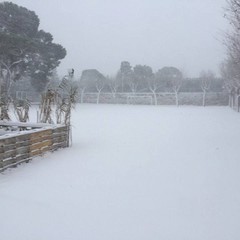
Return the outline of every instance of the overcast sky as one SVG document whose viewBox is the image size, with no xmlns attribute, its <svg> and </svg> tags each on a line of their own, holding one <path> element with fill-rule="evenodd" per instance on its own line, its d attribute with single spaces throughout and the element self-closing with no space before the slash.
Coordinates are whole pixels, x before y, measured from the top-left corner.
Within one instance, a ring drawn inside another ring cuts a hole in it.
<svg viewBox="0 0 240 240">
<path fill-rule="evenodd" d="M 12 2 L 25 7 L 36 12 L 40 19 L 40 28 L 51 33 L 54 38 L 54 42 L 59 43 L 65 47 L 67 51 L 67 55 L 58 69 L 59 74 L 65 74 L 69 68 L 74 68 L 76 76 L 80 76 L 82 70 L 94 68 L 105 74 L 112 75 L 116 73 L 120 66 L 121 61 L 125 60 L 130 62 L 132 66 L 139 64 L 145 64 L 151 66 L 155 72 L 165 66 L 176 66 L 188 76 L 198 76 L 201 70 L 212 70 L 217 74 L 219 65 L 225 56 L 225 51 L 221 41 L 222 35 L 227 26 L 226 20 L 223 18 L 224 12 L 223 8 L 225 5 L 226 0 L 67 0 L 13 0 Z"/>
</svg>

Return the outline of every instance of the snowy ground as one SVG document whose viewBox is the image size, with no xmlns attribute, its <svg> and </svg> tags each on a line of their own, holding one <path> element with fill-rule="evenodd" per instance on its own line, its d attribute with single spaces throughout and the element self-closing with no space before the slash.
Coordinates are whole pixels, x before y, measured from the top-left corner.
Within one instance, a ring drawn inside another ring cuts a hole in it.
<svg viewBox="0 0 240 240">
<path fill-rule="evenodd" d="M 239 148 L 240 128 L 240 114 L 224 107 L 181 107 L 96 105 L 80 105 L 74 113 L 73 144 L 72 148 L 61 150 L 0 174 L 0 239 L 7 240 L 142 240 L 240 240 L 240 152 Z"/>
</svg>

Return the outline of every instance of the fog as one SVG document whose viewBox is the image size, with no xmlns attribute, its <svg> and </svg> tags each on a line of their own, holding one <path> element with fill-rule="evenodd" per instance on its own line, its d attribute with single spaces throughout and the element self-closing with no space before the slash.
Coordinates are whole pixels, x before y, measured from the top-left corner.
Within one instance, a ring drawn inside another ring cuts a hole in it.
<svg viewBox="0 0 240 240">
<path fill-rule="evenodd" d="M 225 56 L 225 50 L 221 40 L 227 25 L 227 21 L 223 18 L 224 12 L 225 0 L 140 0 L 142 1 L 134 0 L 84 0 L 80 1 L 76 0 L 63 1 L 51 0 L 52 1 L 44 0 L 39 1 L 27 0 L 14 0 L 13 2 L 36 12 L 40 19 L 40 28 L 51 33 L 54 37 L 54 42 L 59 43 L 65 47 L 67 51 L 67 56 L 62 62 L 58 69 L 59 74 L 65 74 L 69 68 L 75 68 L 76 77 L 80 75 L 82 70 L 95 68 L 104 74 L 112 75 L 116 73 L 122 60 L 130 61 L 131 65 L 144 64 L 151 66 L 154 71 L 165 66 L 174 66 L 180 69 L 187 76 L 198 76 L 201 70 L 205 70 L 210 69 L 217 74 L 219 65 Z"/>
</svg>

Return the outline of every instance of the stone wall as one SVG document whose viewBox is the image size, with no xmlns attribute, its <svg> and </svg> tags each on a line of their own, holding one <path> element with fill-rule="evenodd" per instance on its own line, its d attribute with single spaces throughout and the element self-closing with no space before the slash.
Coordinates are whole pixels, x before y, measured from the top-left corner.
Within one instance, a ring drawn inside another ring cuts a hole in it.
<svg viewBox="0 0 240 240">
<path fill-rule="evenodd" d="M 38 124 L 31 125 L 26 123 L 26 124 L 21 123 L 17 124 L 5 123 L 1 122 L 0 125 L 3 128 L 19 127 L 23 131 L 10 132 L 7 134 L 0 136 L 0 172 L 6 169 L 17 165 L 23 162 L 27 162 L 33 158 L 33 157 L 41 155 L 47 152 L 54 151 L 60 148 L 69 147 L 69 126 L 49 126 Z M 30 128 L 32 130 L 26 130 Z"/>
</svg>

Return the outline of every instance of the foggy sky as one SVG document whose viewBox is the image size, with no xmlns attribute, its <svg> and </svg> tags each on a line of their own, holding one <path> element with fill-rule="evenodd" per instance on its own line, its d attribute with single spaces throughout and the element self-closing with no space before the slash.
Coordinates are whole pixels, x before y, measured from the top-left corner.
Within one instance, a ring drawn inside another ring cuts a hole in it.
<svg viewBox="0 0 240 240">
<path fill-rule="evenodd" d="M 217 73 L 220 62 L 225 58 L 225 49 L 221 42 L 223 33 L 227 26 L 227 21 L 223 18 L 224 12 L 223 7 L 226 5 L 225 0 L 67 0 L 43 0 L 39 1 L 35 0 L 13 0 L 12 2 L 25 7 L 36 12 L 40 19 L 40 28 L 52 34 L 54 38 L 54 42 L 59 43 L 65 47 L 67 51 L 67 55 L 58 69 L 59 74 L 65 74 L 69 68 L 74 68 L 76 76 L 80 76 L 82 70 L 95 68 L 105 74 L 112 75 L 116 73 L 120 66 L 120 62 L 124 60 L 129 61 L 132 66 L 139 64 L 145 64 L 151 66 L 155 72 L 165 66 L 176 66 L 188 76 L 198 76 L 201 70 L 206 70 L 210 69 Z"/>
</svg>

